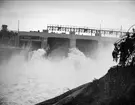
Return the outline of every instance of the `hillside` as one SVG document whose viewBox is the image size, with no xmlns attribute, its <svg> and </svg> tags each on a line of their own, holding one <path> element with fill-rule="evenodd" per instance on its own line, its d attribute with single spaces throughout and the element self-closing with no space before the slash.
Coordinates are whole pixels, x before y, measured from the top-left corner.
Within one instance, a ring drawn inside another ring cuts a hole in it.
<svg viewBox="0 0 135 105">
<path fill-rule="evenodd" d="M 135 98 L 134 100 L 135 94 L 135 68 L 134 66 L 130 67 L 120 67 L 116 66 L 111 68 L 107 71 L 109 72 L 101 78 L 97 80 L 93 80 L 93 82 L 88 83 L 71 90 L 61 95 L 51 99 L 45 101 L 37 104 L 38 105 L 134 105 L 135 103 Z"/>
</svg>

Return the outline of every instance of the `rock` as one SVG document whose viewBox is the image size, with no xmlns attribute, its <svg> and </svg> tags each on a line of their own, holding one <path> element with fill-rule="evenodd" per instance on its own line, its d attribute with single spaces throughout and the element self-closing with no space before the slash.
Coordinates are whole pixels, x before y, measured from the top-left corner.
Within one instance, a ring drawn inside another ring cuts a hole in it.
<svg viewBox="0 0 135 105">
<path fill-rule="evenodd" d="M 133 105 L 135 104 L 135 66 L 129 67 L 122 67 L 114 66 L 114 67 L 109 69 L 107 74 L 102 77 L 103 78 L 93 80 L 93 82 L 90 82 L 73 89 L 68 91 L 63 94 L 51 99 L 45 101 L 37 104 L 35 105 L 130 105 L 128 104 Z"/>
</svg>

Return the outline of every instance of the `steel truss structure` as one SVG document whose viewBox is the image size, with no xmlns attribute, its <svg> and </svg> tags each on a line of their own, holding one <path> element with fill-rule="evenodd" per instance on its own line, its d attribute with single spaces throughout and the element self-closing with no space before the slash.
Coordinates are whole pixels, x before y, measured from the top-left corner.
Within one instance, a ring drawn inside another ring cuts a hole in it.
<svg viewBox="0 0 135 105">
<path fill-rule="evenodd" d="M 111 35 L 119 36 L 124 35 L 127 33 L 125 32 L 110 30 L 96 29 L 89 28 L 87 27 L 83 27 L 71 26 L 57 25 L 47 25 L 47 29 L 49 33 L 50 32 L 57 33 L 57 32 L 67 34 L 68 33 L 69 35 L 72 31 L 73 32 L 76 34 L 81 35 L 79 34 L 83 35 L 90 34 L 88 35 L 95 36 L 105 36 L 108 35 L 106 36 Z"/>
</svg>

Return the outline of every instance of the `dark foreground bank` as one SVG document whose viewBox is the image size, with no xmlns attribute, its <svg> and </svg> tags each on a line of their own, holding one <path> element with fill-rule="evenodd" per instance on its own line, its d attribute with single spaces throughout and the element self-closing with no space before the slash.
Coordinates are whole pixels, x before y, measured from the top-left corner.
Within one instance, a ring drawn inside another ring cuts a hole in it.
<svg viewBox="0 0 135 105">
<path fill-rule="evenodd" d="M 120 67 L 116 66 L 116 67 L 111 68 L 107 71 L 109 72 L 101 78 L 100 79 L 92 80 L 94 81 L 80 86 L 69 91 L 63 94 L 51 99 L 45 101 L 37 104 L 35 105 L 135 105 L 135 66 L 125 67 Z"/>
</svg>

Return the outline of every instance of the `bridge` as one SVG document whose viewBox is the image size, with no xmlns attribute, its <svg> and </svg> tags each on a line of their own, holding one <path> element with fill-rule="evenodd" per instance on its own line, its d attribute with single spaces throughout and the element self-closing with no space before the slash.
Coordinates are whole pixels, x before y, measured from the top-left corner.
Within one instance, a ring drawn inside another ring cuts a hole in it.
<svg viewBox="0 0 135 105">
<path fill-rule="evenodd" d="M 67 48 L 71 48 L 76 47 L 80 49 L 81 50 L 93 49 L 96 45 L 96 48 L 99 44 L 108 45 L 114 43 L 121 35 L 125 35 L 126 33 L 127 32 L 123 32 L 110 30 L 92 29 L 87 27 L 73 27 L 57 25 L 48 25 L 47 28 L 47 30 L 43 30 L 43 32 L 35 31 L 25 32 L 27 31 L 20 31 L 18 34 L 18 45 L 21 46 L 25 44 L 25 45 L 29 43 L 29 42 L 33 44 L 31 45 L 34 46 L 38 48 L 45 48 L 49 45 L 50 48 L 53 49 L 58 47 L 59 46 L 65 45 Z"/>
</svg>

